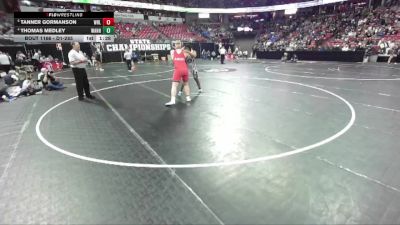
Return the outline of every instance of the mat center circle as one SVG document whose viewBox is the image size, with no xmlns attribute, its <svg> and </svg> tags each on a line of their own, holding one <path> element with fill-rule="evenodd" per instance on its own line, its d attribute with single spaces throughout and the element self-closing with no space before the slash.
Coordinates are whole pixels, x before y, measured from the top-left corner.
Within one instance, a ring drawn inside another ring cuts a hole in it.
<svg viewBox="0 0 400 225">
<path fill-rule="evenodd" d="M 268 81 L 296 85 L 320 91 L 330 95 L 345 103 L 351 114 L 350 119 L 344 128 L 343 127 L 340 131 L 325 139 L 304 147 L 277 154 L 253 158 L 238 160 L 220 162 L 185 164 L 168 164 L 162 161 L 161 159 L 159 164 L 137 163 L 121 162 L 95 158 L 77 154 L 65 149 L 60 148 L 49 141 L 44 137 L 40 129 L 41 124 L 43 120 L 50 112 L 64 104 L 77 98 L 76 96 L 61 102 L 47 110 L 39 119 L 36 124 L 36 134 L 43 143 L 52 149 L 65 155 L 79 159 L 92 162 L 110 165 L 145 168 L 192 168 L 213 167 L 237 165 L 241 165 L 271 160 L 290 156 L 311 150 L 326 144 L 338 138 L 349 130 L 355 122 L 356 115 L 353 106 L 344 98 L 334 93 L 324 89 L 310 85 L 290 81 L 265 78 L 256 78 L 242 77 L 239 79 L 247 79 Z M 158 80 L 143 81 L 135 82 L 119 85 L 104 88 L 93 91 L 94 92 L 100 92 L 106 90 L 114 89 L 120 87 L 144 83 L 167 81 L 168 79 L 156 79 Z M 150 147 L 148 143 L 143 140 L 139 140 L 149 151 L 153 151 L 152 154 L 160 158 L 154 150 Z"/>
</svg>

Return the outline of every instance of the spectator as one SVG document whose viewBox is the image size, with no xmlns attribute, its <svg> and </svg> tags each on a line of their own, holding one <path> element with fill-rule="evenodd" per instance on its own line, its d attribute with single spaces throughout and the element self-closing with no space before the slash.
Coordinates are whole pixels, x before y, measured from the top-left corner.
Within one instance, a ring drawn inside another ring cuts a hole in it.
<svg viewBox="0 0 400 225">
<path fill-rule="evenodd" d="M 126 62 L 128 70 L 128 72 L 131 72 L 132 64 L 132 50 L 130 49 L 126 49 L 124 54 L 124 58 Z"/>
<path fill-rule="evenodd" d="M 33 56 L 32 55 L 32 60 L 34 68 L 34 71 L 38 71 L 39 69 L 39 63 L 41 52 L 40 50 L 35 50 L 35 52 Z"/>
<path fill-rule="evenodd" d="M 211 60 L 214 60 L 216 57 L 216 52 L 213 50 L 211 54 Z"/>
<path fill-rule="evenodd" d="M 202 59 L 205 60 L 207 59 L 207 53 L 204 48 L 201 53 Z"/>
<path fill-rule="evenodd" d="M 11 65 L 12 61 L 11 59 L 7 54 L 0 52 L 0 71 L 5 71 L 3 72 L 9 73 L 7 72 L 11 69 Z"/>
<path fill-rule="evenodd" d="M 243 55 L 245 59 L 248 59 L 248 52 L 246 49 L 244 52 L 243 50 Z"/>
<path fill-rule="evenodd" d="M 256 53 L 258 49 L 258 48 L 257 44 L 254 44 L 252 48 L 252 53 L 251 57 L 254 58 L 256 58 Z"/>
<path fill-rule="evenodd" d="M 3 79 L 5 84 L 10 87 L 11 86 L 18 86 L 20 83 L 18 76 L 18 75 L 14 70 L 10 70 L 7 75 L 3 77 Z"/>
<path fill-rule="evenodd" d="M 397 49 L 395 47 L 391 47 L 393 48 L 389 49 L 389 55 L 388 64 L 391 64 L 394 58 L 396 60 L 398 50 L 397 52 Z"/>
<path fill-rule="evenodd" d="M 51 71 L 49 71 L 45 68 L 42 68 L 40 73 L 38 75 L 38 82 L 39 80 L 42 84 L 44 89 L 48 90 L 49 91 L 56 90 L 60 90 L 65 88 L 63 84 L 57 79 L 53 76 Z"/>
<path fill-rule="evenodd" d="M 34 83 L 33 81 L 32 83 L 31 77 L 28 77 L 27 79 L 23 81 L 21 88 L 20 96 L 21 95 L 27 96 L 31 95 L 40 94 L 42 89 L 41 87 L 36 87 Z"/>
<path fill-rule="evenodd" d="M 258 46 L 262 46 L 263 50 L 311 50 L 315 49 L 326 50 L 335 50 L 335 49 L 352 51 L 365 48 L 369 45 L 375 45 L 379 44 L 381 47 L 381 52 L 385 52 L 390 46 L 386 39 L 399 40 L 400 38 L 392 35 L 399 33 L 398 19 L 395 19 L 400 16 L 399 8 L 395 7 L 388 8 L 382 7 L 373 10 L 365 7 L 356 7 L 356 4 L 346 3 L 342 3 L 336 10 L 329 14 L 322 10 L 320 14 L 315 14 L 311 11 L 299 12 L 295 15 L 284 19 L 280 18 L 273 19 L 265 25 L 264 30 L 258 38 Z"/>
<path fill-rule="evenodd" d="M 16 66 L 17 66 L 21 67 L 23 63 L 25 63 L 26 58 L 25 53 L 24 55 L 21 51 L 17 51 L 16 55 L 16 59 L 15 62 Z"/>
<path fill-rule="evenodd" d="M 1 83 L 0 81 L 0 95 L 2 100 L 7 102 L 11 102 L 16 99 L 15 98 L 8 94 L 7 89 L 8 89 L 8 85 L 5 84 L 3 80 Z M 4 75 L 3 76 L 4 78 Z"/>
<path fill-rule="evenodd" d="M 133 63 L 138 63 L 138 62 L 140 63 L 141 61 L 140 56 L 140 52 L 137 50 L 132 50 L 132 59 Z"/>
</svg>

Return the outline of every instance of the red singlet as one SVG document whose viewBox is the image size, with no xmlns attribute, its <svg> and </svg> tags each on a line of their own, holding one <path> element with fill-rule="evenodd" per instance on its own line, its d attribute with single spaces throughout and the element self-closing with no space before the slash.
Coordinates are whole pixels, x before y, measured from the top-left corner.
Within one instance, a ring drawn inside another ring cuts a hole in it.
<svg viewBox="0 0 400 225">
<path fill-rule="evenodd" d="M 174 54 L 173 59 L 174 66 L 173 81 L 175 82 L 179 82 L 182 80 L 185 82 L 187 82 L 189 78 L 189 73 L 187 64 L 185 58 L 184 52 L 182 49 L 181 53 L 178 54 L 176 50 L 174 50 Z"/>
</svg>

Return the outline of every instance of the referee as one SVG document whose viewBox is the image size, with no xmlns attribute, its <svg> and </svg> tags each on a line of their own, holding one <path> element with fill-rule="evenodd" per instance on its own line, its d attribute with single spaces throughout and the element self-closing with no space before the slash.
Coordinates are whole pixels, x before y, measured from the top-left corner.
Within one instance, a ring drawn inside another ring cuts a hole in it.
<svg viewBox="0 0 400 225">
<path fill-rule="evenodd" d="M 73 72 L 76 84 L 77 91 L 78 93 L 79 101 L 82 101 L 84 98 L 83 92 L 85 92 L 86 97 L 90 99 L 95 99 L 95 97 L 91 95 L 87 75 L 85 68 L 87 64 L 87 59 L 84 55 L 82 51 L 80 51 L 80 45 L 77 41 L 72 43 L 72 48 L 68 54 L 69 61 Z"/>
</svg>

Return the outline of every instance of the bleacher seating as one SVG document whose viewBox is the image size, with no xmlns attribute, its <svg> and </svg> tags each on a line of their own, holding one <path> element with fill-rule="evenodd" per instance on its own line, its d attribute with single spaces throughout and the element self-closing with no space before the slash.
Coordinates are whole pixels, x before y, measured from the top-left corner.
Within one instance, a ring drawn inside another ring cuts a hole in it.
<svg viewBox="0 0 400 225">
<path fill-rule="evenodd" d="M 120 38 L 126 39 L 133 38 L 147 39 L 154 40 L 162 38 L 173 39 L 178 39 L 188 41 L 203 41 L 206 39 L 199 34 L 190 31 L 187 25 L 183 24 L 167 24 L 159 26 L 155 24 L 151 25 L 136 24 L 126 23 L 116 23 L 115 27 L 118 34 Z"/>
<path fill-rule="evenodd" d="M 168 24 L 170 25 L 165 25 L 159 26 L 159 30 L 166 36 L 169 38 L 183 40 L 189 40 L 202 41 L 205 39 L 198 34 L 189 31 L 187 24 Z"/>
</svg>

